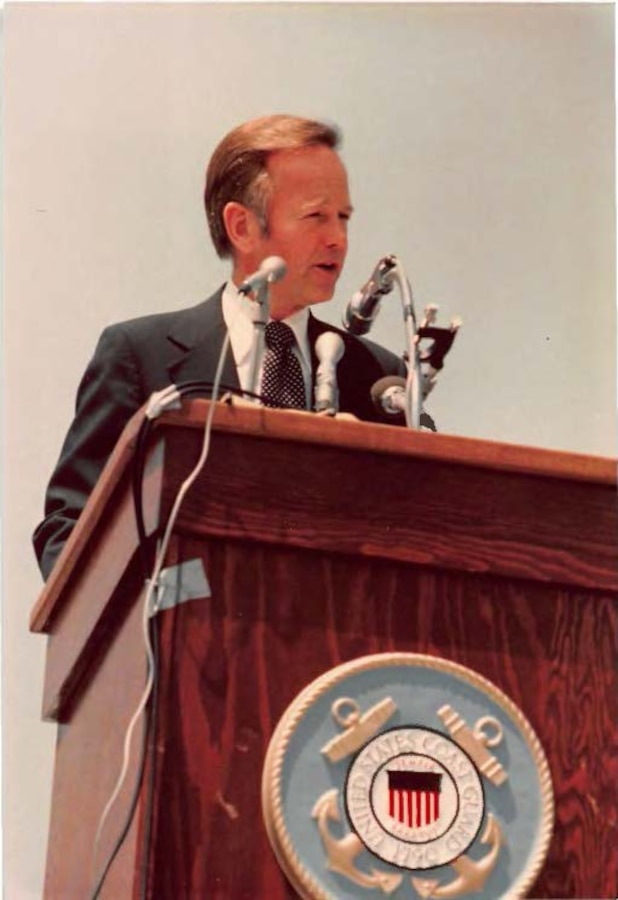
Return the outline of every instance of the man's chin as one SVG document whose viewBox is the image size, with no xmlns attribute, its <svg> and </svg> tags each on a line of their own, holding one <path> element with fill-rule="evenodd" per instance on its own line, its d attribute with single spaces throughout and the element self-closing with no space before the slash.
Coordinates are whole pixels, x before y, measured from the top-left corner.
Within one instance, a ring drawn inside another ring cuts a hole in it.
<svg viewBox="0 0 618 900">
<path fill-rule="evenodd" d="M 271 298 L 271 314 L 274 318 L 279 316 L 286 317 L 305 308 L 325 303 L 331 300 L 334 294 L 334 287 L 331 288 L 317 289 L 306 291 L 301 295 L 297 294 L 293 299 L 289 297 L 283 298 L 278 297 L 273 290 Z"/>
<path fill-rule="evenodd" d="M 307 291 L 307 296 L 311 296 L 311 305 L 315 304 L 319 304 L 331 301 L 335 293 L 337 285 L 338 278 L 331 278 L 323 280 L 325 281 L 321 284 L 313 284 L 311 290 Z"/>
</svg>

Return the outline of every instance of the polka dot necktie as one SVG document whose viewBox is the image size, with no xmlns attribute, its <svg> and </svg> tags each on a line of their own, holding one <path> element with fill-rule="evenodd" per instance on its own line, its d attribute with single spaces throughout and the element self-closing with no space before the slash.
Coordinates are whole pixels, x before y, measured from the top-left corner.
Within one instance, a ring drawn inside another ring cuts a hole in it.
<svg viewBox="0 0 618 900">
<path fill-rule="evenodd" d="M 292 328 L 279 321 L 273 321 L 267 324 L 265 331 L 266 350 L 264 358 L 261 392 L 264 405 L 269 407 L 306 409 L 306 403 L 304 379 L 300 363 L 294 351 L 296 341 Z"/>
</svg>

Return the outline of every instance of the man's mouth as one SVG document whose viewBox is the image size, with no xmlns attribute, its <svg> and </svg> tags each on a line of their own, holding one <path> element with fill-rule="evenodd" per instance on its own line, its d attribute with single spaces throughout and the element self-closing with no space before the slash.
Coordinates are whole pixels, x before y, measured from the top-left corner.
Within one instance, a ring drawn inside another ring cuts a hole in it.
<svg viewBox="0 0 618 900">
<path fill-rule="evenodd" d="M 332 275 L 337 275 L 339 271 L 339 266 L 335 263 L 324 262 L 316 264 L 316 268 L 321 270 Z"/>
</svg>

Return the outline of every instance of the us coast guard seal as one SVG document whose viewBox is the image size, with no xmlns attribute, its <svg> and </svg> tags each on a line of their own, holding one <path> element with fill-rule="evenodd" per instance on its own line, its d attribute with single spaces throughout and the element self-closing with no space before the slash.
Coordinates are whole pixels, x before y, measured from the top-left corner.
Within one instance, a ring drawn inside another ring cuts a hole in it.
<svg viewBox="0 0 618 900">
<path fill-rule="evenodd" d="M 383 654 L 359 659 L 325 673 L 300 693 L 281 719 L 271 741 L 263 772 L 263 811 L 270 840 L 282 868 L 300 895 L 308 900 L 331 900 L 388 895 L 401 900 L 474 896 L 483 900 L 523 897 L 536 878 L 546 854 L 553 824 L 553 796 L 548 766 L 537 737 L 519 709 L 492 684 L 473 671 L 442 659 L 414 654 Z"/>
</svg>

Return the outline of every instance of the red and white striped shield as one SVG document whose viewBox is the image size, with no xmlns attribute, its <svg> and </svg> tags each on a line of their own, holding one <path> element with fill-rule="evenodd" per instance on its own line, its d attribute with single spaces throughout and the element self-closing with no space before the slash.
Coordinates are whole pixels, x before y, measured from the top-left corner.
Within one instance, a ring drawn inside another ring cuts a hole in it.
<svg viewBox="0 0 618 900">
<path fill-rule="evenodd" d="M 410 828 L 417 828 L 429 825 L 436 821 L 440 814 L 440 795 L 442 774 L 433 772 L 395 771 L 388 770 L 388 792 L 389 816 Z"/>
</svg>

